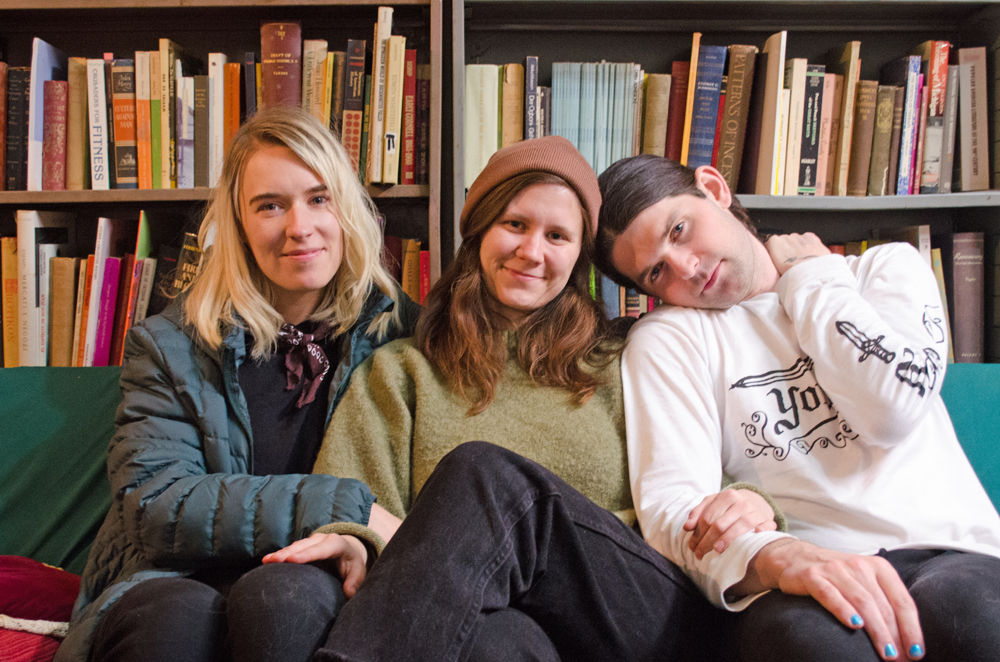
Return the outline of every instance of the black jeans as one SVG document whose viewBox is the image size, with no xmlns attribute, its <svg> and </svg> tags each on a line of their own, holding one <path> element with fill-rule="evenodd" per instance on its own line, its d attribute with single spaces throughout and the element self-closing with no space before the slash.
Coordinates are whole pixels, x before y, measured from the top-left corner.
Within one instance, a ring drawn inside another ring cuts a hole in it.
<svg viewBox="0 0 1000 662">
<path fill-rule="evenodd" d="M 482 623 L 503 610 L 513 609 L 534 622 L 546 637 L 512 637 L 520 651 L 512 660 L 536 659 L 573 661 L 717 659 L 712 646 L 727 614 L 712 607 L 685 575 L 644 542 L 641 536 L 540 465 L 491 444 L 472 442 L 459 447 L 442 459 L 417 498 L 410 513 L 373 568 L 358 594 L 345 605 L 316 659 L 326 661 L 424 660 L 431 662 L 477 659 L 483 648 L 478 636 Z M 549 650 L 526 650 L 552 643 Z"/>
<path fill-rule="evenodd" d="M 312 565 L 272 564 L 258 567 L 240 576 L 230 588 L 221 591 L 203 582 L 188 578 L 164 578 L 147 580 L 126 591 L 105 614 L 96 631 L 90 657 L 93 662 L 205 662 L 230 660 L 269 662 L 307 661 L 324 640 L 338 611 L 345 601 L 340 578 Z"/>
<path fill-rule="evenodd" d="M 909 590 L 919 612 L 921 628 L 925 639 L 925 662 L 985 662 L 1000 659 L 1000 558 L 980 554 L 937 550 L 884 550 L 878 554 L 891 563 Z M 772 660 L 814 662 L 847 660 L 875 662 L 880 659 L 866 632 L 845 627 L 817 602 L 809 597 L 788 595 L 774 591 L 753 602 L 734 623 L 734 650 L 730 651 L 731 659 L 747 662 L 764 662 Z M 906 651 L 899 651 L 900 659 L 906 659 Z"/>
</svg>

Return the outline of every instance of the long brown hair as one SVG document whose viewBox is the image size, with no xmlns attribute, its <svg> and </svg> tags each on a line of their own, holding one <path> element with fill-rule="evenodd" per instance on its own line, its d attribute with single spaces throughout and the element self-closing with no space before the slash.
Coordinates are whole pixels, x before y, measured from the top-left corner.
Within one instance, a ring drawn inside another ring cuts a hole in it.
<svg viewBox="0 0 1000 662">
<path fill-rule="evenodd" d="M 538 385 L 565 388 L 577 404 L 585 403 L 605 381 L 593 368 L 605 367 L 620 348 L 601 309 L 589 294 L 589 277 L 594 244 L 585 210 L 581 207 L 584 217 L 583 246 L 566 286 L 550 303 L 529 314 L 517 328 L 502 313 L 499 303 L 487 288 L 480 261 L 480 248 L 484 234 L 502 215 L 515 196 L 529 186 L 537 184 L 558 184 L 574 190 L 559 176 L 544 172 L 527 172 L 504 181 L 487 194 L 469 217 L 464 240 L 453 262 L 427 296 L 416 330 L 417 344 L 428 359 L 460 396 L 471 401 L 470 415 L 481 414 L 493 400 L 509 357 L 508 332 L 516 333 L 516 362 Z"/>
</svg>

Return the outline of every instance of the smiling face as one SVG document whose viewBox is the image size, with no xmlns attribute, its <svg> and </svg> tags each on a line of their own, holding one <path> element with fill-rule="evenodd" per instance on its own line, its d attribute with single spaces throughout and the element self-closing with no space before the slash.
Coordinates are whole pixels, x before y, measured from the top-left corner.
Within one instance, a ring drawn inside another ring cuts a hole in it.
<svg viewBox="0 0 1000 662">
<path fill-rule="evenodd" d="M 338 272 L 343 254 L 343 232 L 331 202 L 330 193 L 320 177 L 287 147 L 278 145 L 263 146 L 250 158 L 243 173 L 240 200 L 242 224 L 251 251 L 260 269 L 270 282 L 274 295 L 273 305 L 288 323 L 296 324 L 306 319 L 317 307 L 327 286 Z"/>
<path fill-rule="evenodd" d="M 706 309 L 725 309 L 773 288 L 777 280 L 777 273 L 764 247 L 728 209 L 731 199 L 728 189 L 705 177 L 715 177 L 714 171 L 707 174 L 698 169 L 698 186 L 708 197 L 702 198 L 688 194 L 666 197 L 640 212 L 616 241 L 611 252 L 611 260 L 617 269 L 647 292 L 672 305 Z"/>
<path fill-rule="evenodd" d="M 480 263 L 488 290 L 501 305 L 505 316 L 516 326 L 528 315 L 553 300 L 565 287 L 581 252 L 583 236 L 583 214 L 579 199 L 573 190 L 558 184 L 542 183 L 526 187 L 513 198 L 499 218 L 489 228 L 483 236 L 480 248 Z"/>
</svg>

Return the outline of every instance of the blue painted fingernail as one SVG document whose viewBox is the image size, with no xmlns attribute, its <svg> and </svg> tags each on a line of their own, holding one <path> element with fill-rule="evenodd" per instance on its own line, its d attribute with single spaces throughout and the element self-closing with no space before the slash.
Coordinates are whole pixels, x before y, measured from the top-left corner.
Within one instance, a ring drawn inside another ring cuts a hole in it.
<svg viewBox="0 0 1000 662">
<path fill-rule="evenodd" d="M 909 652 L 910 656 L 914 658 L 922 657 L 924 653 L 922 646 L 918 644 L 915 644 L 910 647 Z"/>
<path fill-rule="evenodd" d="M 850 619 L 852 625 L 859 627 L 863 626 L 864 622 L 862 618 L 859 615 L 855 614 Z"/>
<path fill-rule="evenodd" d="M 885 657 L 890 658 L 894 657 L 898 654 L 893 644 L 886 644 L 885 649 Z"/>
</svg>

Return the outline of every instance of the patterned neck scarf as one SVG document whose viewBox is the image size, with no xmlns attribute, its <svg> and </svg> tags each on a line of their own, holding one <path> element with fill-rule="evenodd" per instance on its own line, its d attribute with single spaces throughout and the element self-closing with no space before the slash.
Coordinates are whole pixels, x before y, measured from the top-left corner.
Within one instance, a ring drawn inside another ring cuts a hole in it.
<svg viewBox="0 0 1000 662">
<path fill-rule="evenodd" d="M 318 390 L 330 367 L 330 363 L 323 350 L 318 343 L 324 341 L 330 330 L 328 322 L 323 322 L 311 333 L 304 333 L 293 325 L 286 323 L 281 326 L 278 333 L 279 348 L 285 353 L 285 364 L 287 376 L 286 392 L 293 389 L 303 381 L 303 389 L 296 405 L 300 409 L 305 405 L 314 401 Z"/>
</svg>

